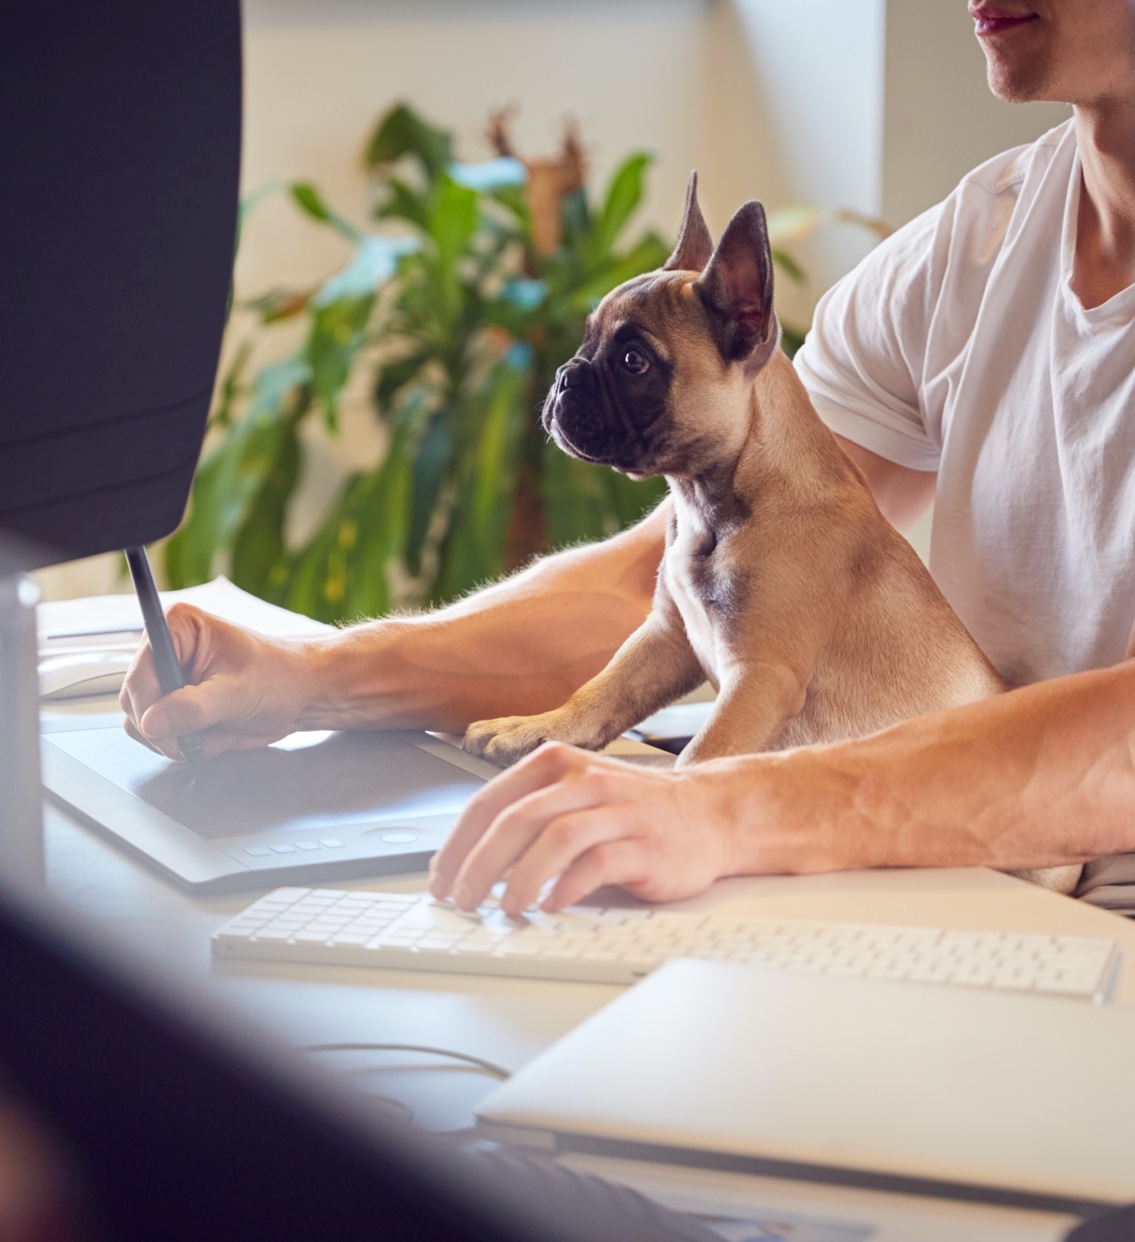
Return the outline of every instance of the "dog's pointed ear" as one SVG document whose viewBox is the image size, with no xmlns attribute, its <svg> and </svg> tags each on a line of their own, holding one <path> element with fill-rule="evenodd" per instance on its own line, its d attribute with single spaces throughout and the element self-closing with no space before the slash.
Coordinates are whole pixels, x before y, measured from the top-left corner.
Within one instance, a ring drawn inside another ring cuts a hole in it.
<svg viewBox="0 0 1135 1242">
<path fill-rule="evenodd" d="M 729 362 L 744 359 L 761 352 L 754 362 L 763 365 L 777 342 L 779 330 L 773 307 L 773 264 L 764 210 L 759 202 L 751 201 L 742 206 L 733 217 L 695 285 L 709 314 L 712 329 L 722 357 Z"/>
<path fill-rule="evenodd" d="M 673 271 L 702 271 L 713 252 L 712 238 L 697 201 L 697 172 L 692 171 L 688 182 L 684 213 L 677 243 L 671 255 L 663 266 L 662 270 Z"/>
</svg>

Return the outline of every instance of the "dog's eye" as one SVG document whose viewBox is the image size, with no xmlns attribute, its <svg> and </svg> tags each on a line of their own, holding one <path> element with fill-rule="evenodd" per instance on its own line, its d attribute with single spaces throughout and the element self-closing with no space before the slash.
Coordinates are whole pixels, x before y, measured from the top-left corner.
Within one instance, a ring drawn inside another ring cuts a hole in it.
<svg viewBox="0 0 1135 1242">
<path fill-rule="evenodd" d="M 650 369 L 650 360 L 640 351 L 631 347 L 624 355 L 623 362 L 624 368 L 629 372 L 636 375 L 642 375 Z"/>
</svg>

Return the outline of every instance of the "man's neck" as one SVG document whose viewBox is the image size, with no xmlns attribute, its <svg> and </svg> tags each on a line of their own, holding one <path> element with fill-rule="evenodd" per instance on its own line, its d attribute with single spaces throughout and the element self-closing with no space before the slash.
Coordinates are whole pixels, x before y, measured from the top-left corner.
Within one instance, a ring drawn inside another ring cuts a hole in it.
<svg viewBox="0 0 1135 1242">
<path fill-rule="evenodd" d="M 1077 141 L 1083 170 L 1083 182 L 1077 230 L 1073 288 L 1085 308 L 1097 307 L 1135 282 L 1135 102 L 1131 106 L 1077 107 L 1074 111 Z"/>
</svg>

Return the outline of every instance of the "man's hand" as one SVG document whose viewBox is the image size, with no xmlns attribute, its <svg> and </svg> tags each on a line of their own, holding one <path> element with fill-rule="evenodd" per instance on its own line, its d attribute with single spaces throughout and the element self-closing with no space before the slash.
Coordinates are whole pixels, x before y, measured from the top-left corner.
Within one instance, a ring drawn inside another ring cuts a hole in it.
<svg viewBox="0 0 1135 1242">
<path fill-rule="evenodd" d="M 269 638 L 237 627 L 189 605 L 176 603 L 167 614 L 173 644 L 189 685 L 163 698 L 148 642 L 143 641 L 129 671 L 118 701 L 126 716 L 126 731 L 137 740 L 170 758 L 179 758 L 178 736 L 199 733 L 207 758 L 231 749 L 249 749 L 266 745 L 294 731 L 307 701 L 311 667 L 300 642 Z"/>
<path fill-rule="evenodd" d="M 499 879 L 509 877 L 501 904 L 506 913 L 519 913 L 539 901 L 544 909 L 562 909 L 604 885 L 618 885 L 636 897 L 654 901 L 675 900 L 702 892 L 718 877 L 731 873 L 733 826 L 709 769 L 674 772 L 646 769 L 554 742 L 548 743 L 474 795 L 450 836 L 431 862 L 430 892 L 437 898 L 452 897 L 461 908 L 474 909 Z"/>
</svg>

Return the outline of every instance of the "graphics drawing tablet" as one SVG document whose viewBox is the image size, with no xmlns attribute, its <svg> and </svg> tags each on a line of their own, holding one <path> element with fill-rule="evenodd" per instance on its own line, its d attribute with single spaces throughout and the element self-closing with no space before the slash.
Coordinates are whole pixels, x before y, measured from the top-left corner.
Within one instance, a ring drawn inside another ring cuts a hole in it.
<svg viewBox="0 0 1135 1242">
<path fill-rule="evenodd" d="M 178 883 L 201 893 L 267 888 L 290 883 L 325 883 L 338 879 L 423 869 L 452 826 L 466 801 L 498 769 L 425 732 L 296 733 L 266 748 L 225 754 L 196 766 L 163 758 L 127 736 L 119 721 L 99 725 L 51 726 L 42 738 L 43 782 L 48 795 L 96 830 Z"/>
</svg>

